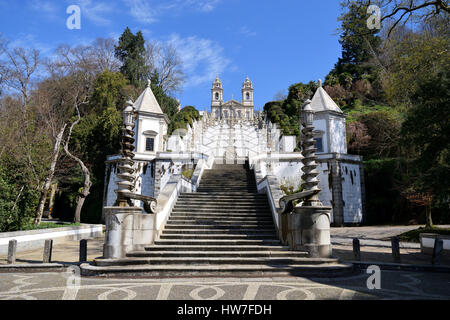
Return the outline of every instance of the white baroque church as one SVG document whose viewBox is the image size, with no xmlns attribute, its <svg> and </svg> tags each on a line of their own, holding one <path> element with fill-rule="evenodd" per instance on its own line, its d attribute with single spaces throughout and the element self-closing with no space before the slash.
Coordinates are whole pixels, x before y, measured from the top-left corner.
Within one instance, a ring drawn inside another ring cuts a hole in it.
<svg viewBox="0 0 450 320">
<path fill-rule="evenodd" d="M 135 182 L 135 192 L 154 197 L 158 200 L 159 210 L 166 212 L 156 217 L 156 226 L 163 225 L 176 201 L 178 192 L 194 192 L 200 181 L 202 172 L 212 168 L 214 164 L 246 164 L 254 171 L 259 193 L 267 193 L 274 212 L 279 203 L 279 199 L 285 195 L 282 190 L 290 189 L 295 191 L 300 187 L 302 172 L 301 153 L 295 152 L 297 145 L 296 136 L 283 136 L 277 125 L 270 122 L 262 112 L 255 111 L 253 82 L 247 77 L 243 83 L 241 101 L 232 100 L 224 101 L 224 87 L 218 76 L 211 87 L 211 112 L 200 112 L 202 117 L 186 130 L 179 130 L 169 137 L 167 133 L 169 120 L 160 107 L 149 85 L 134 104 L 136 115 L 135 132 L 137 169 L 140 175 Z M 362 157 L 347 154 L 346 135 L 346 117 L 342 111 L 322 87 L 319 80 L 319 86 L 311 101 L 311 106 L 314 112 L 315 139 L 319 165 L 320 193 L 319 197 L 323 204 L 333 208 L 331 222 L 337 226 L 359 224 L 364 221 L 365 196 Z M 106 164 L 104 199 L 104 207 L 113 206 L 115 199 L 117 161 L 121 156 L 108 156 Z M 194 170 L 193 178 L 188 179 L 181 174 L 188 169 Z M 275 222 L 279 225 L 278 216 L 274 213 Z"/>
</svg>

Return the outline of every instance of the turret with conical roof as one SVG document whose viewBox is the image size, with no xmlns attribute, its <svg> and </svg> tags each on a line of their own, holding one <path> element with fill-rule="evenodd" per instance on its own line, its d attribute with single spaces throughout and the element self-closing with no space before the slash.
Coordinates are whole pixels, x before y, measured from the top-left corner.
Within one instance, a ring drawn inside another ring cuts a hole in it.
<svg viewBox="0 0 450 320">
<path fill-rule="evenodd" d="M 310 106 L 314 112 L 314 126 L 316 129 L 314 133 L 316 144 L 317 153 L 347 153 L 346 132 L 346 116 L 325 90 L 322 86 L 321 80 L 319 80 L 319 87 L 312 98 Z"/>
<path fill-rule="evenodd" d="M 166 147 L 167 133 L 169 122 L 169 118 L 162 110 L 151 89 L 151 81 L 148 79 L 148 85 L 135 102 L 134 107 L 137 115 L 136 122 L 136 153 L 157 154 L 155 153 L 165 151 Z"/>
</svg>

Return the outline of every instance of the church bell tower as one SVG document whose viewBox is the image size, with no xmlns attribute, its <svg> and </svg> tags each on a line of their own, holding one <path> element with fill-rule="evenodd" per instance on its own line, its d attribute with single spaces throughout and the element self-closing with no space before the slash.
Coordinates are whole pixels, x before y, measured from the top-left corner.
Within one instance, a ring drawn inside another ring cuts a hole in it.
<svg viewBox="0 0 450 320">
<path fill-rule="evenodd" d="M 223 102 L 223 88 L 222 83 L 217 75 L 215 82 L 213 83 L 212 94 L 212 107 L 220 107 Z"/>
<path fill-rule="evenodd" d="M 242 88 L 242 104 L 247 107 L 254 107 L 253 97 L 253 93 L 254 91 L 252 82 L 250 81 L 248 76 L 247 76 Z"/>
</svg>

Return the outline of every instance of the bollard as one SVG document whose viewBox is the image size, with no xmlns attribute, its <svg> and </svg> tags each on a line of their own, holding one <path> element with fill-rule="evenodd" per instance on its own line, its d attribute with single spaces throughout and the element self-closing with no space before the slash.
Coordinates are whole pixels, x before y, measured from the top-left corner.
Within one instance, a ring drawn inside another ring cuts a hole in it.
<svg viewBox="0 0 450 320">
<path fill-rule="evenodd" d="M 43 263 L 51 263 L 52 257 L 52 252 L 53 240 L 45 240 L 44 252 L 43 259 Z"/>
<path fill-rule="evenodd" d="M 443 249 L 443 240 L 436 237 L 433 250 L 432 261 L 432 265 L 436 265 L 440 264 L 440 261 Z"/>
<path fill-rule="evenodd" d="M 392 247 L 392 255 L 395 263 L 400 263 L 401 260 L 400 255 L 400 246 L 398 237 L 392 237 L 391 241 Z"/>
<path fill-rule="evenodd" d="M 9 241 L 8 250 L 8 254 L 7 263 L 10 264 L 15 264 L 16 260 L 17 242 L 17 240 L 11 240 Z"/>
<path fill-rule="evenodd" d="M 79 262 L 82 263 L 87 262 L 87 239 L 82 239 L 81 241 L 80 239 L 79 256 Z"/>
<path fill-rule="evenodd" d="M 358 238 L 354 238 L 353 241 L 353 252 L 354 260 L 357 261 L 361 261 L 360 243 L 359 239 Z"/>
</svg>

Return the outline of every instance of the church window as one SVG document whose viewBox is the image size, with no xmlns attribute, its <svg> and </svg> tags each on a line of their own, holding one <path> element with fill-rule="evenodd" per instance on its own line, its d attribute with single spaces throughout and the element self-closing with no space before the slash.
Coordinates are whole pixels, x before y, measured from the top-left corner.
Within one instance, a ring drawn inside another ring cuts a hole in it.
<svg viewBox="0 0 450 320">
<path fill-rule="evenodd" d="M 219 110 L 216 110 L 215 114 L 217 119 L 220 118 L 220 114 Z"/>
<path fill-rule="evenodd" d="M 226 111 L 224 111 L 224 117 L 227 118 L 228 118 L 228 112 Z"/>
<path fill-rule="evenodd" d="M 154 150 L 154 142 L 155 142 L 154 138 L 147 138 L 146 141 L 146 151 L 149 152 L 153 152 Z"/>
<path fill-rule="evenodd" d="M 314 138 L 315 142 L 315 147 L 317 150 L 317 152 L 324 152 L 323 147 L 323 138 L 321 137 L 316 137 L 318 138 Z"/>
<path fill-rule="evenodd" d="M 241 118 L 242 116 L 241 110 L 238 110 L 238 118 Z"/>
<path fill-rule="evenodd" d="M 215 95 L 215 99 L 218 100 L 219 100 L 219 93 L 216 92 Z"/>
<path fill-rule="evenodd" d="M 247 119 L 250 119 L 250 112 L 247 112 L 246 115 L 247 115 Z"/>
<path fill-rule="evenodd" d="M 246 100 L 250 100 L 250 94 L 248 93 L 246 93 Z"/>
</svg>

